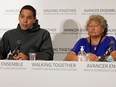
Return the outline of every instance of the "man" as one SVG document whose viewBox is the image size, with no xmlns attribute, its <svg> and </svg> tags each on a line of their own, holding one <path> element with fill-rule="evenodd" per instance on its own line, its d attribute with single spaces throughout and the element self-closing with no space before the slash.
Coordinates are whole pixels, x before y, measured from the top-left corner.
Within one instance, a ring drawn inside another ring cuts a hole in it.
<svg viewBox="0 0 116 87">
<path fill-rule="evenodd" d="M 36 10 L 30 5 L 26 5 L 20 10 L 19 19 L 19 23 L 16 29 L 13 29 L 6 32 L 3 36 L 0 42 L 0 59 L 4 59 L 9 58 L 7 59 L 22 60 L 29 60 L 29 53 L 36 53 L 36 60 L 53 60 L 53 50 L 50 34 L 47 30 L 41 29 L 36 18 Z M 11 54 L 9 57 L 8 55 L 10 51 L 11 53 Z"/>
</svg>

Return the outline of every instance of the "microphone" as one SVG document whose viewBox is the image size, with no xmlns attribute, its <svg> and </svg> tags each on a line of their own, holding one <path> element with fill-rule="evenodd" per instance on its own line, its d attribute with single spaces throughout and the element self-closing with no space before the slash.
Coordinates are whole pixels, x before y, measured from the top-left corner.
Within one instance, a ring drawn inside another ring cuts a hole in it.
<svg viewBox="0 0 116 87">
<path fill-rule="evenodd" d="M 17 40 L 17 46 L 16 47 L 11 54 L 10 54 L 8 59 L 10 59 L 10 60 L 14 59 L 13 56 L 17 56 L 20 50 L 21 42 L 21 40 Z"/>
<path fill-rule="evenodd" d="M 106 61 L 105 58 L 105 57 L 111 55 L 109 54 L 113 51 L 113 47 L 115 43 L 114 40 L 111 40 L 110 42 L 110 46 L 106 51 L 104 55 L 100 57 L 99 61 Z"/>
<path fill-rule="evenodd" d="M 113 51 L 113 47 L 115 42 L 112 40 L 110 42 L 110 46 L 106 52 L 105 52 L 104 56 L 106 56 L 111 55 L 109 54 Z"/>
<path fill-rule="evenodd" d="M 18 54 L 20 50 L 21 41 L 19 40 L 17 40 L 17 45 L 15 49 L 12 53 L 13 57 L 15 55 L 19 55 Z"/>
</svg>

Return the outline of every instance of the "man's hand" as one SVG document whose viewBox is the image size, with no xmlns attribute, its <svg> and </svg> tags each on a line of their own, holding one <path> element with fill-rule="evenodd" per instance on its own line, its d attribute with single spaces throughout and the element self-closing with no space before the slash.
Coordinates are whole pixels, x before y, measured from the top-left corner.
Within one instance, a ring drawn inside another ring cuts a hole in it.
<svg viewBox="0 0 116 87">
<path fill-rule="evenodd" d="M 23 53 L 22 52 L 20 53 L 17 54 L 19 55 L 12 57 L 16 60 L 29 60 L 29 57 Z"/>
</svg>

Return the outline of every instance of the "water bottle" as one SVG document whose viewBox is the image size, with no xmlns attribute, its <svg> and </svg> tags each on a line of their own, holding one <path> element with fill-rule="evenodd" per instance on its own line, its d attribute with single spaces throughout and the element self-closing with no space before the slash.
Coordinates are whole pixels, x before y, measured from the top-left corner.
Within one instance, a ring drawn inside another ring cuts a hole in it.
<svg viewBox="0 0 116 87">
<path fill-rule="evenodd" d="M 81 46 L 80 50 L 78 54 L 78 61 L 88 61 L 87 53 L 84 51 L 84 46 Z"/>
</svg>

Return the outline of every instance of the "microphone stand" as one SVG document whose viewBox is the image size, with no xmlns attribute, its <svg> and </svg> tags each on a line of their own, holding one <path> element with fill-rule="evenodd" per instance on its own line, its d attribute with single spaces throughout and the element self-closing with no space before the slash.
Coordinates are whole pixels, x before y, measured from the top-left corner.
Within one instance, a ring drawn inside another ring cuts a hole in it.
<svg viewBox="0 0 116 87">
<path fill-rule="evenodd" d="M 10 60 L 14 60 L 14 58 L 13 57 L 18 55 L 20 49 L 21 41 L 19 40 L 17 40 L 17 46 L 13 52 L 9 55 L 8 59 Z"/>
<path fill-rule="evenodd" d="M 13 57 L 18 55 L 20 47 L 20 45 L 9 55 L 8 59 L 10 60 L 14 60 L 14 58 Z"/>
<path fill-rule="evenodd" d="M 12 53 L 11 53 L 8 58 L 10 60 L 14 60 Z"/>
<path fill-rule="evenodd" d="M 107 62 L 108 61 L 104 58 L 107 56 L 100 56 L 100 57 L 99 61 L 103 62 Z"/>
<path fill-rule="evenodd" d="M 107 56 L 109 56 L 113 49 L 114 41 L 113 42 L 112 40 L 111 45 L 102 57 L 101 55 L 99 61 L 106 62 L 108 62 L 106 59 Z"/>
</svg>

